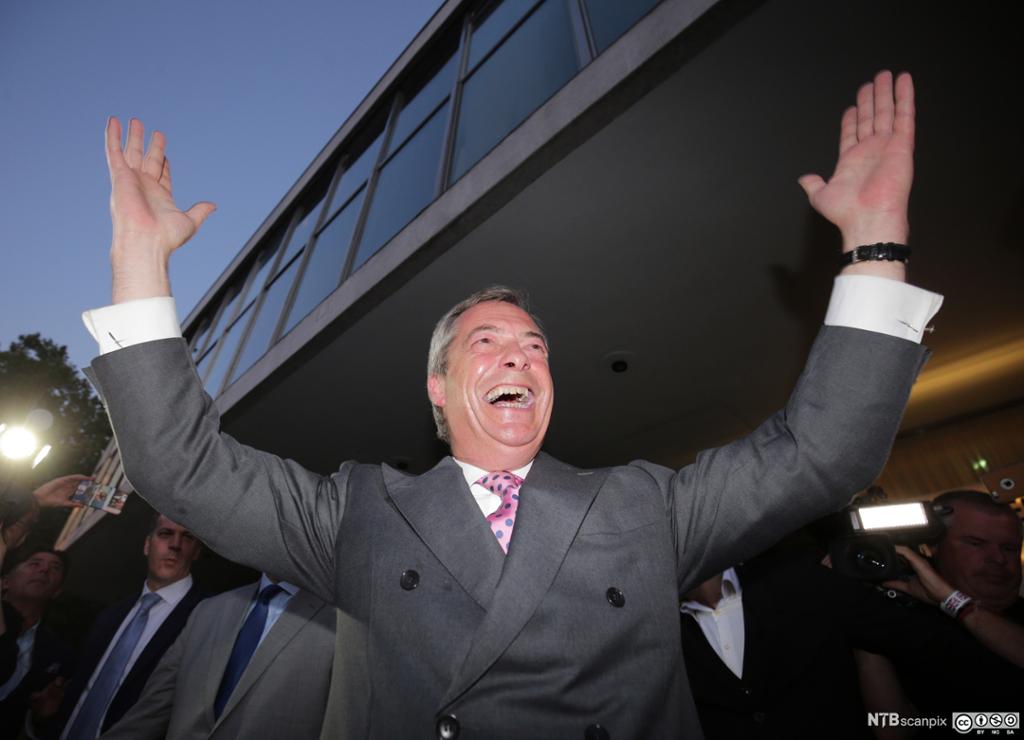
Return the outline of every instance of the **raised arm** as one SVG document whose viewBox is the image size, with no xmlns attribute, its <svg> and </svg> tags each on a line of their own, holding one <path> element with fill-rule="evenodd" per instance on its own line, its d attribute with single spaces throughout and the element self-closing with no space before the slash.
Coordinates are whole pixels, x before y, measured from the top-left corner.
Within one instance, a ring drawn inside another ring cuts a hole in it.
<svg viewBox="0 0 1024 740">
<path fill-rule="evenodd" d="M 906 245 L 909 232 L 907 212 L 913 173 L 915 118 L 913 82 L 908 72 L 900 74 L 894 82 L 890 71 L 882 71 L 858 90 L 855 106 L 848 107 L 840 120 L 839 155 L 835 170 L 827 182 L 820 175 L 808 174 L 798 179 L 813 207 L 840 229 L 844 253 L 863 245 L 890 242 Z M 872 275 L 905 281 L 905 267 L 901 262 L 873 261 L 854 264 L 845 268 L 843 273 Z"/>
<path fill-rule="evenodd" d="M 101 354 L 87 372 L 105 402 L 121 451 L 125 474 L 136 490 L 156 509 L 186 526 L 218 553 L 254 568 L 272 571 L 329 601 L 334 595 L 333 546 L 345 500 L 344 475 L 325 479 L 292 462 L 246 447 L 220 432 L 218 411 L 199 383 L 188 350 L 179 335 L 153 333 L 153 327 L 134 325 L 129 341 L 114 340 L 118 348 Z M 113 303 L 170 296 L 167 265 L 171 254 L 194 234 L 215 207 L 203 201 L 183 211 L 174 204 L 165 136 L 154 132 L 147 152 L 143 146 L 144 131 L 141 122 L 132 119 L 123 150 L 120 123 L 113 117 L 106 126 L 106 154 L 111 180 Z M 135 307 L 114 306 L 121 317 L 135 318 Z M 172 308 L 168 321 L 178 331 Z"/>
<path fill-rule="evenodd" d="M 106 156 L 112 187 L 110 207 L 113 226 L 113 236 L 110 253 L 113 274 L 112 299 L 115 304 L 136 299 L 171 295 L 168 273 L 168 261 L 171 253 L 190 239 L 216 206 L 209 202 L 200 202 L 183 211 L 176 206 L 173 197 L 170 165 L 166 155 L 166 138 L 158 130 L 152 134 L 148 151 L 144 149 L 144 127 L 138 119 L 129 121 L 128 135 L 122 150 L 122 129 L 117 118 L 111 117 L 105 131 Z"/>
<path fill-rule="evenodd" d="M 920 316 L 910 317 L 871 302 L 880 294 L 899 293 L 899 304 L 911 294 L 927 293 L 906 285 L 860 279 L 858 286 L 845 286 L 846 298 L 872 309 L 868 318 L 843 307 L 819 336 L 786 407 L 743 439 L 698 455 L 696 463 L 663 480 L 676 518 L 681 592 L 709 576 L 764 549 L 815 518 L 843 507 L 858 490 L 870 484 L 884 466 L 914 381 L 927 352 L 891 329 L 896 323 L 913 328 L 933 314 L 941 300 L 928 293 Z M 893 85 L 892 74 L 884 70 L 857 91 L 856 104 L 842 115 L 837 166 L 828 181 L 815 174 L 799 178 L 813 207 L 841 230 L 844 252 L 879 242 L 905 243 L 908 233 L 907 208 L 913 173 L 914 103 L 911 77 L 903 73 Z M 845 269 L 849 273 L 905 281 L 905 269 L 901 262 L 860 262 Z M 864 298 L 864 282 L 870 283 L 869 299 Z M 649 468 L 656 478 L 665 474 Z"/>
</svg>

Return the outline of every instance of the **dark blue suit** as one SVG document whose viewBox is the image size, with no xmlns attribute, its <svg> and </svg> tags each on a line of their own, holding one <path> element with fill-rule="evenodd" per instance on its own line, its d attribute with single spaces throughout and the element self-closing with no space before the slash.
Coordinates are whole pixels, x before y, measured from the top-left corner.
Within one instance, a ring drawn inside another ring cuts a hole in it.
<svg viewBox="0 0 1024 740">
<path fill-rule="evenodd" d="M 137 701 L 150 675 L 164 654 L 180 633 L 193 609 L 207 594 L 194 584 L 151 638 L 128 673 L 111 702 L 103 722 L 102 730 L 106 731 Z M 85 642 L 78 666 L 68 687 L 54 721 L 44 728 L 44 738 L 58 738 L 61 733 L 98 664 L 122 622 L 138 600 L 138 594 L 134 594 L 103 611 L 97 618 Z"/>
</svg>

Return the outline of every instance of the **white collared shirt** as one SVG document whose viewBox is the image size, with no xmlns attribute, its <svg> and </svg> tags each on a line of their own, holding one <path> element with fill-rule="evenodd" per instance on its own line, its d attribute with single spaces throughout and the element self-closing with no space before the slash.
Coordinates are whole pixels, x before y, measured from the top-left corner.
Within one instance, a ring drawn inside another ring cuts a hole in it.
<svg viewBox="0 0 1024 740">
<path fill-rule="evenodd" d="M 722 661 L 738 678 L 742 678 L 742 672 L 745 642 L 745 628 L 742 603 L 742 593 L 737 574 L 732 567 L 722 573 L 721 597 L 714 609 L 697 601 L 684 601 L 681 605 L 681 613 L 691 615 L 697 622 L 710 646 Z"/>
<path fill-rule="evenodd" d="M 488 471 L 454 458 L 453 459 L 461 469 L 475 501 L 485 517 L 496 511 L 501 503 L 502 497 L 477 483 L 483 476 L 495 471 Z M 514 474 L 525 480 L 532 466 L 532 459 L 526 466 L 510 471 Z"/>
<path fill-rule="evenodd" d="M 282 590 L 273 597 L 268 604 L 267 619 L 259 640 L 257 647 L 261 644 L 292 598 L 298 592 L 299 586 L 280 580 L 277 584 Z M 250 603 L 243 620 L 252 612 L 256 602 L 255 598 L 265 588 L 273 583 L 265 572 L 261 577 L 256 593 Z"/>
<path fill-rule="evenodd" d="M 152 592 L 145 583 L 138 600 L 122 621 L 93 672 L 87 685 L 66 724 L 60 740 L 66 740 L 66 734 L 72 726 L 85 700 L 113 647 L 140 608 L 142 596 L 148 593 L 155 593 L 160 599 L 149 611 L 144 630 L 129 659 L 121 676 L 118 680 L 116 692 L 127 675 L 150 640 L 192 587 L 193 579 L 190 573 L 185 578 Z"/>
</svg>

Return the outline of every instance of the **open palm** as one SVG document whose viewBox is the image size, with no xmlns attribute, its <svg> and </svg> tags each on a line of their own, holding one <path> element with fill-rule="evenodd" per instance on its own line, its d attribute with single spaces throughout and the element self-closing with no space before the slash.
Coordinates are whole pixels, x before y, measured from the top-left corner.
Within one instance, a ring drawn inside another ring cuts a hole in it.
<svg viewBox="0 0 1024 740">
<path fill-rule="evenodd" d="M 112 188 L 110 208 L 113 225 L 112 255 L 118 260 L 134 264 L 163 260 L 164 269 L 169 255 L 188 240 L 216 208 L 211 202 L 200 202 L 183 211 L 176 206 L 173 197 L 170 165 L 166 157 L 166 139 L 160 131 L 153 132 L 148 151 L 144 151 L 144 131 L 142 123 L 136 119 L 130 120 L 127 139 L 123 151 L 121 147 L 122 130 L 118 119 L 111 117 L 106 128 L 106 153 Z"/>
<path fill-rule="evenodd" d="M 905 241 L 907 229 L 906 216 L 913 174 L 914 116 L 913 84 L 909 74 L 901 74 L 894 83 L 890 72 L 884 71 L 858 90 L 857 105 L 846 110 L 841 120 L 839 154 L 835 171 L 827 182 L 818 175 L 806 175 L 799 180 L 815 209 L 841 229 L 844 237 L 844 250 L 875 241 Z"/>
</svg>

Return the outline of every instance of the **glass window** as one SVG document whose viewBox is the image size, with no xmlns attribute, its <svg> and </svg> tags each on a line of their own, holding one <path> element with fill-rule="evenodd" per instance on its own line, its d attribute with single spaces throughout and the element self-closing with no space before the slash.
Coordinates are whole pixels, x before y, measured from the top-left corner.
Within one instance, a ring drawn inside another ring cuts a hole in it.
<svg viewBox="0 0 1024 740">
<path fill-rule="evenodd" d="M 627 3 L 620 0 L 586 0 L 586 6 L 596 47 L 598 53 L 602 52 L 655 6 L 660 0 L 631 0 Z"/>
<path fill-rule="evenodd" d="M 559 0 L 548 0 L 536 10 L 512 36 L 465 81 L 452 164 L 451 182 L 455 181 L 564 84 L 577 72 L 578 65 L 566 3 Z"/>
<path fill-rule="evenodd" d="M 275 246 L 263 252 L 258 259 L 255 277 L 248 287 L 246 294 L 255 297 L 259 296 L 259 292 L 266 281 L 269 272 L 273 265 L 277 247 Z"/>
<path fill-rule="evenodd" d="M 196 332 L 191 343 L 191 350 L 194 359 L 202 351 L 210 326 L 210 321 L 209 314 L 201 320 L 199 328 Z"/>
<path fill-rule="evenodd" d="M 267 288 L 265 298 L 259 308 L 247 341 L 241 353 L 235 370 L 231 377 L 231 383 L 256 362 L 267 350 L 271 345 L 274 330 L 277 324 L 293 278 L 300 260 L 296 257 Z"/>
<path fill-rule="evenodd" d="M 316 224 L 319 213 L 322 197 L 304 215 L 294 229 L 289 239 L 288 245 L 282 259 L 283 262 L 287 260 L 304 246 L 311 235 Z"/>
<path fill-rule="evenodd" d="M 227 294 L 227 298 L 223 301 L 224 305 L 223 309 L 216 317 L 211 329 L 211 336 L 216 337 L 218 332 L 220 331 L 220 327 L 228 323 L 231 318 L 239 296 L 239 292 L 236 286 L 232 286 Z"/>
<path fill-rule="evenodd" d="M 202 379 L 207 372 L 216 350 L 216 341 L 214 341 L 213 346 L 207 351 L 202 356 L 196 363 L 196 368 L 198 376 Z"/>
<path fill-rule="evenodd" d="M 505 0 L 491 8 L 487 15 L 475 23 L 471 36 L 468 63 L 467 69 L 471 70 L 499 41 L 532 6 L 536 4 L 537 0 Z"/>
<path fill-rule="evenodd" d="M 320 233 L 313 247 L 313 252 L 306 267 L 303 278 L 282 333 L 287 333 L 318 304 L 338 286 L 354 228 L 363 200 L 364 189 Z"/>
<path fill-rule="evenodd" d="M 448 105 L 446 103 L 381 169 L 360 243 L 353 266 L 354 271 L 435 198 L 439 167 Z"/>
<path fill-rule="evenodd" d="M 218 395 L 228 368 L 235 353 L 251 314 L 251 304 L 242 313 L 227 331 L 220 343 L 220 351 L 216 353 L 216 357 L 212 360 L 213 364 L 204 382 L 205 389 L 214 398 Z"/>
<path fill-rule="evenodd" d="M 374 141 L 352 163 L 341 176 L 332 202 L 338 207 L 343 206 L 348 200 L 367 180 L 375 164 L 380 147 L 382 136 L 378 135 Z"/>
<path fill-rule="evenodd" d="M 406 102 L 398 116 L 391 138 L 390 151 L 396 151 L 409 135 L 448 95 L 452 86 L 457 57 L 452 54 L 442 68 L 417 91 L 412 92 L 410 99 Z"/>
</svg>

